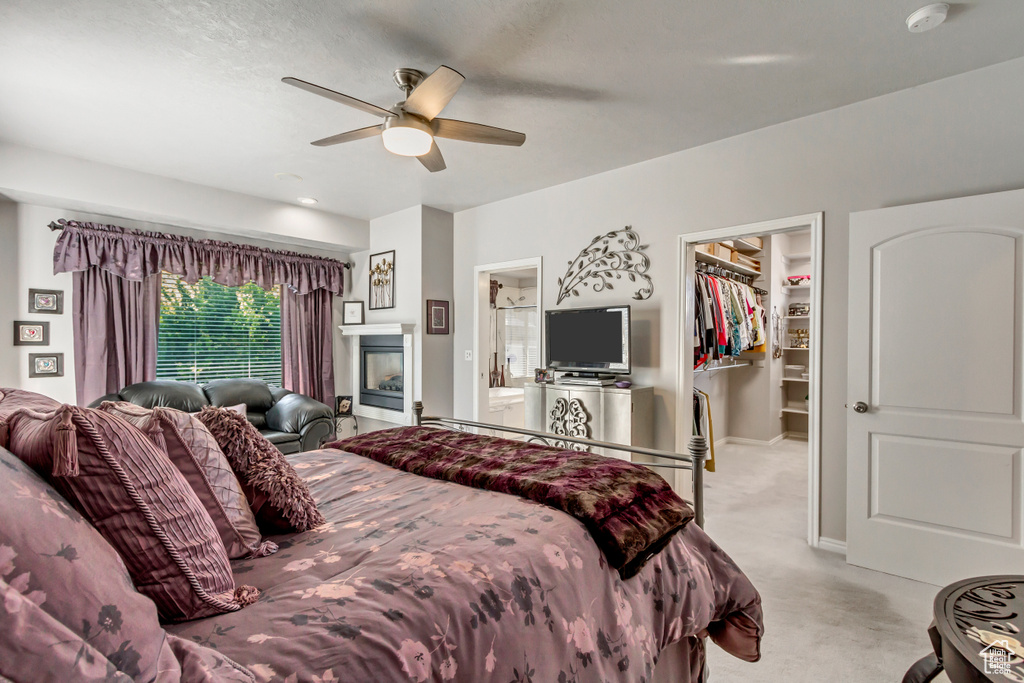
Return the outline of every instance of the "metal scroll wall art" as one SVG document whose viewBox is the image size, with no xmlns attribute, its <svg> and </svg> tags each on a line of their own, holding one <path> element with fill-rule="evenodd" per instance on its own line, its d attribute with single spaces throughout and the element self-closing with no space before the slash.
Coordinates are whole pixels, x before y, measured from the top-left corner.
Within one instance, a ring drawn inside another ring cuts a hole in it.
<svg viewBox="0 0 1024 683">
<path fill-rule="evenodd" d="M 612 280 L 621 280 L 624 276 L 639 287 L 631 297 L 636 300 L 645 300 L 652 296 L 654 290 L 652 278 L 647 274 L 650 264 L 649 258 L 644 252 L 648 245 L 641 244 L 639 236 L 629 225 L 624 228 L 595 237 L 588 246 L 579 253 L 575 260 L 569 262 L 569 267 L 564 276 L 558 280 L 559 288 L 556 304 L 571 296 L 579 296 L 580 288 L 589 286 L 593 292 L 615 289 Z"/>
<path fill-rule="evenodd" d="M 573 399 L 557 398 L 549 414 L 551 420 L 549 430 L 552 434 L 587 439 L 591 438 L 589 422 L 590 418 L 579 399 Z M 585 451 L 589 451 L 589 447 L 578 443 L 559 440 L 553 440 L 551 445 L 557 448 Z"/>
</svg>

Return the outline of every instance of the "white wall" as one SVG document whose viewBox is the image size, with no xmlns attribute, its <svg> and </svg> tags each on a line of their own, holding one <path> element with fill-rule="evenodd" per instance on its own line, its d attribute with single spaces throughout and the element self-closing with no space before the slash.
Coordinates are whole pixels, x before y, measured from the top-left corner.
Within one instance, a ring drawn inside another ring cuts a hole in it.
<svg viewBox="0 0 1024 683">
<path fill-rule="evenodd" d="M 677 234 L 825 211 L 824 264 L 822 467 L 822 535 L 836 539 L 845 539 L 847 263 L 849 213 L 853 211 L 1023 187 L 1024 176 L 1024 59 L 1019 59 L 555 187 L 457 213 L 455 217 L 455 291 L 457 302 L 474 301 L 473 265 L 544 255 L 545 308 L 555 307 L 556 281 L 570 260 L 597 234 L 631 224 L 649 246 L 655 290 L 652 299 L 636 303 L 621 289 L 596 295 L 588 291 L 572 302 L 574 306 L 632 303 L 635 311 L 636 383 L 656 386 L 655 421 L 658 448 L 673 448 L 677 357 Z M 462 350 L 471 348 L 472 306 L 460 305 L 455 310 L 455 415 L 470 418 L 472 363 L 462 360 Z"/>
<path fill-rule="evenodd" d="M 450 213 L 424 206 L 415 206 L 370 221 L 370 249 L 352 254 L 353 287 L 345 299 L 366 301 L 366 324 L 411 323 L 417 325 L 413 337 L 414 380 L 413 399 L 424 401 L 428 415 L 450 415 L 452 410 L 453 380 L 453 335 L 425 335 L 425 303 L 428 298 L 450 301 L 450 314 L 455 311 L 452 283 L 453 253 L 453 217 Z M 373 254 L 394 250 L 395 307 L 369 311 L 369 257 Z M 358 350 L 358 338 L 344 337 L 336 330 L 335 343 L 336 388 L 341 396 L 355 392 L 358 379 L 351 376 L 351 354 Z M 395 425 L 360 417 L 359 432 L 365 432 Z M 453 319 L 448 326 L 454 330 Z"/>
</svg>

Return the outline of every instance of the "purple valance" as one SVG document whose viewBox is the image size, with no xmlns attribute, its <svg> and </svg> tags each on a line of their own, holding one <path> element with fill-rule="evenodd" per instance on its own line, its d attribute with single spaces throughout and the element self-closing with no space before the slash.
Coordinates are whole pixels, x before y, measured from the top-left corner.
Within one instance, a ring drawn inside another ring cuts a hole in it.
<svg viewBox="0 0 1024 683">
<path fill-rule="evenodd" d="M 138 281 L 164 271 L 181 276 L 190 283 L 206 276 L 223 285 L 236 286 L 252 281 L 265 289 L 285 284 L 298 294 L 307 294 L 321 288 L 339 296 L 343 294 L 346 264 L 338 260 L 281 250 L 275 250 L 208 239 L 194 239 L 186 236 L 142 231 L 115 226 L 60 219 L 50 225 L 51 229 L 63 231 L 56 243 L 54 254 L 54 273 L 75 272 L 97 267 L 127 280 Z"/>
</svg>

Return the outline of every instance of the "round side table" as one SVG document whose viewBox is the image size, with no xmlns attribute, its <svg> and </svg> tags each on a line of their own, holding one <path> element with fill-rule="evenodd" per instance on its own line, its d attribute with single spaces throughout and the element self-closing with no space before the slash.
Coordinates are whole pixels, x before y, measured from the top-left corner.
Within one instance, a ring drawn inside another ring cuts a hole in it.
<svg viewBox="0 0 1024 683">
<path fill-rule="evenodd" d="M 354 425 L 355 434 L 358 434 L 358 422 L 357 418 L 354 414 L 342 415 L 335 414 L 335 426 L 336 438 L 341 438 L 337 435 L 341 432 L 341 427 L 345 420 L 352 420 Z"/>
</svg>

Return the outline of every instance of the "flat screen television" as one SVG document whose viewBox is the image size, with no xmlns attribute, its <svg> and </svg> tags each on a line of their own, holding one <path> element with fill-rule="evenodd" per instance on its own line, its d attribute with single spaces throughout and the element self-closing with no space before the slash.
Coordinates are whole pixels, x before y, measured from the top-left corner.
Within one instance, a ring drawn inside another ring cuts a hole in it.
<svg viewBox="0 0 1024 683">
<path fill-rule="evenodd" d="M 631 373 L 630 352 L 630 305 L 609 307 L 551 310 L 546 311 L 546 355 L 548 367 L 563 372 L 573 372 L 586 375 L 595 374 L 627 374 Z"/>
</svg>

